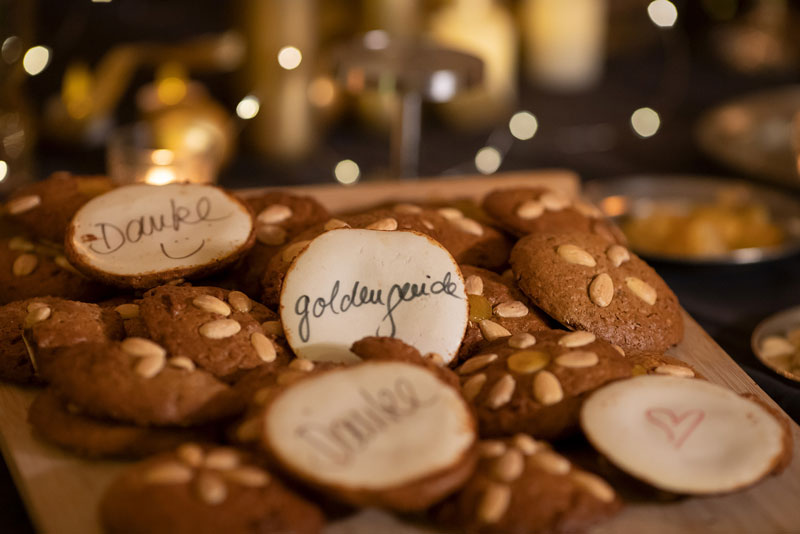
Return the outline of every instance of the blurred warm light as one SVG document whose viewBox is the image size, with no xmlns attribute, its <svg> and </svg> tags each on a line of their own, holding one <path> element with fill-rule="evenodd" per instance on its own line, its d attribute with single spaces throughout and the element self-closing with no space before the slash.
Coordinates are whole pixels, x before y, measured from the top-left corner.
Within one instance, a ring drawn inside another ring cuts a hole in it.
<svg viewBox="0 0 800 534">
<path fill-rule="evenodd" d="M 644 138 L 653 136 L 658 130 L 660 126 L 660 117 L 656 111 L 648 107 L 644 107 L 634 111 L 631 117 L 631 125 L 635 133 Z"/>
<path fill-rule="evenodd" d="M 451 71 L 443 70 L 432 73 L 429 84 L 429 96 L 432 101 L 437 102 L 446 102 L 451 100 L 454 96 L 456 92 L 457 80 L 455 74 Z"/>
<path fill-rule="evenodd" d="M 509 121 L 509 130 L 514 137 L 520 140 L 527 140 L 532 138 L 535 134 L 538 128 L 538 122 L 535 116 L 531 113 L 527 111 L 521 111 L 514 114 Z"/>
<path fill-rule="evenodd" d="M 10 36 L 4 40 L 0 49 L 0 53 L 3 59 L 6 63 L 10 64 L 18 60 L 22 51 L 22 43 L 20 38 L 16 36 Z"/>
<path fill-rule="evenodd" d="M 332 104 L 336 95 L 336 88 L 335 84 L 331 78 L 324 76 L 320 76 L 311 81 L 308 88 L 308 97 L 310 102 L 314 105 L 320 108 L 326 107 Z"/>
<path fill-rule="evenodd" d="M 502 156 L 496 148 L 489 146 L 480 149 L 475 156 L 475 165 L 478 171 L 487 175 L 496 172 L 499 168 L 502 162 Z"/>
<path fill-rule="evenodd" d="M 249 95 L 245 97 L 237 104 L 236 111 L 237 116 L 246 120 L 254 118 L 258 114 L 260 107 L 260 101 L 255 95 Z"/>
<path fill-rule="evenodd" d="M 390 44 L 390 38 L 387 32 L 383 30 L 373 30 L 365 33 L 363 41 L 366 48 L 372 50 L 379 50 L 384 49 Z"/>
<path fill-rule="evenodd" d="M 653 0 L 648 6 L 647 11 L 649 16 L 653 23 L 660 27 L 667 28 L 674 26 L 678 17 L 678 12 L 676 6 L 668 0 Z"/>
<path fill-rule="evenodd" d="M 360 168 L 353 160 L 345 159 L 336 164 L 334 171 L 334 175 L 337 181 L 343 184 L 347 185 L 355 183 L 360 178 Z"/>
<path fill-rule="evenodd" d="M 154 164 L 161 165 L 168 165 L 172 163 L 174 159 L 174 155 L 172 151 L 167 149 L 159 149 L 154 151 L 151 155 L 151 159 Z"/>
<path fill-rule="evenodd" d="M 4 181 L 6 178 L 8 174 L 8 165 L 5 161 L 1 160 L 0 161 L 0 182 Z"/>
<path fill-rule="evenodd" d="M 176 176 L 173 170 L 169 168 L 156 167 L 147 171 L 144 181 L 149 184 L 156 185 L 163 185 L 171 183 L 176 180 Z"/>
<path fill-rule="evenodd" d="M 181 64 L 170 62 L 159 67 L 156 73 L 156 90 L 158 98 L 162 103 L 168 106 L 175 105 L 181 102 L 186 95 L 187 91 L 187 85 L 186 81 L 187 77 L 186 69 Z"/>
<path fill-rule="evenodd" d="M 113 0 L 91 0 L 93 4 L 94 3 L 109 3 Z"/>
<path fill-rule="evenodd" d="M 302 61 L 302 54 L 299 49 L 293 46 L 286 46 L 281 48 L 277 56 L 279 65 L 286 70 L 292 70 L 298 67 Z"/>
<path fill-rule="evenodd" d="M 63 77 L 61 93 L 61 97 L 67 112 L 73 119 L 80 120 L 85 118 L 92 112 L 92 95 L 93 79 L 89 66 L 82 62 L 76 62 L 68 66 Z"/>
<path fill-rule="evenodd" d="M 627 197 L 619 195 L 614 196 L 610 196 L 603 199 L 600 206 L 605 215 L 609 217 L 614 217 L 622 215 L 627 212 Z"/>
<path fill-rule="evenodd" d="M 49 48 L 42 46 L 34 46 L 26 52 L 23 58 L 23 68 L 29 75 L 34 76 L 42 72 L 49 65 L 51 53 Z"/>
</svg>

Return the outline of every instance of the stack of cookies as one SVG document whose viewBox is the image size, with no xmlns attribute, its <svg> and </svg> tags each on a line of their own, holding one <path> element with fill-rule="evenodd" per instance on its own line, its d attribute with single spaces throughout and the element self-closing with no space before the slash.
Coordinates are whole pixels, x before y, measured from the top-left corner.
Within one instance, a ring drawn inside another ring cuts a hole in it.
<svg viewBox="0 0 800 534">
<path fill-rule="evenodd" d="M 107 488 L 98 513 L 108 533 L 182 532 L 317 533 L 328 521 L 363 507 L 376 507 L 467 533 L 580 532 L 620 511 L 624 500 L 604 475 L 634 477 L 657 489 L 678 494 L 711 494 L 738 490 L 784 468 L 790 460 L 791 440 L 786 421 L 758 402 L 706 382 L 687 364 L 664 353 L 683 337 L 683 316 L 676 297 L 654 270 L 627 248 L 623 234 L 594 207 L 541 187 L 492 191 L 478 204 L 392 204 L 357 213 L 332 215 L 313 198 L 274 192 L 242 198 L 216 187 L 196 185 L 114 187 L 106 178 L 60 174 L 15 192 L 3 205 L 4 235 L 0 240 L 0 379 L 41 388 L 28 417 L 38 437 L 82 457 L 138 460 Z M 655 449 L 664 463 L 648 461 Z"/>
</svg>

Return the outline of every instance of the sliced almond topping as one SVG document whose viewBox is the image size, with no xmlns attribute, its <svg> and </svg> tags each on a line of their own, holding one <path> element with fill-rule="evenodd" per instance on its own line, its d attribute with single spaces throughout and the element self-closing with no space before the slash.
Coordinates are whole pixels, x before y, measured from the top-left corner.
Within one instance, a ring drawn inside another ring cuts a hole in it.
<svg viewBox="0 0 800 534">
<path fill-rule="evenodd" d="M 528 200 L 520 204 L 515 213 L 520 218 L 524 220 L 531 220 L 539 217 L 543 214 L 545 209 L 541 202 L 534 200 Z"/>
<path fill-rule="evenodd" d="M 462 386 L 462 392 L 465 398 L 469 401 L 471 401 L 475 399 L 482 389 L 487 379 L 486 374 L 480 373 L 469 378 Z"/>
<path fill-rule="evenodd" d="M 39 308 L 48 307 L 47 303 L 36 301 L 29 303 L 26 308 L 26 311 L 31 312 L 36 309 Z"/>
<path fill-rule="evenodd" d="M 222 478 L 215 474 L 206 472 L 200 474 L 196 481 L 196 490 L 200 498 L 208 505 L 218 505 L 225 501 L 227 497 L 227 488 Z"/>
<path fill-rule="evenodd" d="M 494 309 L 494 313 L 503 318 L 514 318 L 523 317 L 528 314 L 529 310 L 525 304 L 520 301 L 514 300 L 498 304 Z"/>
<path fill-rule="evenodd" d="M 638 297 L 646 303 L 650 305 L 656 304 L 657 296 L 656 290 L 646 282 L 636 277 L 627 277 L 625 281 L 629 289 Z"/>
<path fill-rule="evenodd" d="M 623 263 L 630 259 L 630 255 L 627 249 L 620 245 L 612 245 L 608 250 L 606 254 L 608 258 L 611 262 L 614 267 L 619 267 Z"/>
<path fill-rule="evenodd" d="M 612 487 L 599 477 L 591 473 L 576 470 L 571 473 L 571 477 L 576 484 L 588 492 L 598 500 L 608 503 L 613 501 L 615 497 L 615 493 Z"/>
<path fill-rule="evenodd" d="M 255 233 L 257 241 L 268 246 L 276 246 L 284 244 L 287 239 L 287 233 L 285 229 L 277 225 L 271 224 L 260 224 L 255 228 Z"/>
<path fill-rule="evenodd" d="M 234 449 L 221 447 L 209 451 L 205 458 L 204 464 L 206 468 L 220 470 L 220 471 L 234 469 L 240 465 L 240 456 Z"/>
<path fill-rule="evenodd" d="M 511 332 L 497 323 L 487 319 L 479 321 L 479 327 L 484 338 L 485 339 L 490 342 L 500 338 L 510 336 Z"/>
<path fill-rule="evenodd" d="M 557 453 L 547 449 L 544 449 L 529 457 L 529 462 L 538 467 L 552 474 L 562 475 L 567 473 L 570 471 L 571 465 L 567 459 Z"/>
<path fill-rule="evenodd" d="M 598 356 L 595 352 L 587 351 L 570 351 L 559 356 L 554 360 L 559 366 L 570 368 L 582 368 L 591 367 L 597 364 L 599 360 Z"/>
<path fill-rule="evenodd" d="M 315 366 L 314 362 L 310 360 L 298 357 L 291 361 L 289 365 L 289 368 L 299 371 L 305 372 L 309 372 L 313 370 Z"/>
<path fill-rule="evenodd" d="M 573 203 L 572 207 L 577 211 L 583 215 L 590 218 L 598 218 L 603 216 L 602 212 L 594 205 L 584 201 L 578 200 Z"/>
<path fill-rule="evenodd" d="M 30 328 L 34 325 L 47 319 L 51 316 L 52 311 L 50 307 L 45 305 L 46 306 L 36 307 L 29 311 L 24 320 L 23 324 L 24 328 Z"/>
<path fill-rule="evenodd" d="M 482 236 L 484 232 L 483 226 L 475 220 L 468 218 L 462 218 L 451 221 L 458 229 L 464 232 L 477 236 Z"/>
<path fill-rule="evenodd" d="M 497 523 L 505 514 L 511 501 L 511 488 L 504 484 L 497 484 L 493 483 L 488 485 L 478 505 L 477 512 L 477 516 L 478 520 L 484 523 Z"/>
<path fill-rule="evenodd" d="M 550 356 L 545 352 L 534 350 L 521 350 L 510 355 L 506 362 L 508 369 L 519 374 L 530 374 L 539 371 L 548 365 L 550 361 Z"/>
<path fill-rule="evenodd" d="M 35 254 L 25 253 L 16 258 L 12 265 L 12 273 L 14 276 L 21 277 L 29 275 L 35 270 L 39 263 L 38 258 Z"/>
<path fill-rule="evenodd" d="M 6 205 L 7 212 L 12 215 L 20 214 L 30 210 L 40 205 L 41 203 L 41 197 L 37 195 L 28 195 L 10 200 Z"/>
<path fill-rule="evenodd" d="M 291 244 L 284 249 L 281 257 L 284 262 L 292 262 L 300 253 L 310 242 L 309 240 L 304 240 L 296 243 Z"/>
<path fill-rule="evenodd" d="M 140 312 L 139 305 L 132 303 L 126 303 L 116 306 L 114 309 L 120 316 L 123 319 L 132 319 L 138 317 Z"/>
<path fill-rule="evenodd" d="M 593 342 L 596 340 L 595 334 L 585 331 L 574 331 L 563 336 L 559 339 L 558 344 L 565 347 L 574 348 L 584 346 Z"/>
<path fill-rule="evenodd" d="M 387 218 L 381 219 L 367 226 L 366 225 L 366 229 L 372 230 L 391 231 L 395 231 L 398 227 L 398 223 L 396 219 L 389 217 L 391 218 Z"/>
<path fill-rule="evenodd" d="M 164 355 L 148 355 L 140 358 L 135 367 L 135 372 L 144 378 L 149 379 L 159 374 L 166 364 L 166 360 Z"/>
<path fill-rule="evenodd" d="M 496 409 L 508 403 L 511 399 L 515 390 L 516 382 L 514 378 L 509 374 L 504 374 L 494 385 L 489 392 L 486 399 L 486 403 L 489 408 Z"/>
<path fill-rule="evenodd" d="M 558 403 L 563 399 L 563 391 L 560 383 L 558 379 L 553 373 L 543 370 L 536 374 L 533 383 L 533 394 L 535 399 L 542 404 L 546 406 Z"/>
<path fill-rule="evenodd" d="M 147 471 L 144 475 L 144 479 L 147 483 L 154 484 L 181 484 L 189 482 L 193 475 L 192 470 L 185 465 L 172 461 L 158 464 Z"/>
<path fill-rule="evenodd" d="M 525 466 L 525 461 L 522 452 L 516 448 L 512 448 L 507 450 L 504 454 L 495 460 L 492 467 L 492 475 L 498 480 L 502 482 L 511 482 L 517 479 L 522 473 Z"/>
<path fill-rule="evenodd" d="M 601 273 L 593 278 L 589 285 L 588 289 L 589 297 L 594 304 L 600 307 L 607 307 L 612 301 L 614 293 L 614 288 L 612 278 L 606 273 Z"/>
<path fill-rule="evenodd" d="M 508 341 L 508 345 L 513 348 L 521 349 L 525 349 L 531 347 L 536 343 L 536 339 L 532 334 L 528 333 L 517 333 L 510 337 Z"/>
<path fill-rule="evenodd" d="M 562 244 L 556 250 L 557 254 L 563 259 L 569 263 L 583 266 L 592 267 L 596 267 L 596 262 L 592 255 L 582 248 L 571 244 Z"/>
<path fill-rule="evenodd" d="M 205 454 L 201 446 L 195 443 L 184 443 L 177 448 L 176 453 L 182 462 L 191 467 L 196 468 L 200 466 L 203 462 Z"/>
<path fill-rule="evenodd" d="M 437 213 L 438 213 L 443 217 L 451 221 L 460 219 L 465 217 L 464 215 L 459 209 L 451 207 L 445 207 L 437 209 Z"/>
<path fill-rule="evenodd" d="M 327 231 L 343 228 L 348 228 L 351 226 L 340 219 L 332 218 L 326 222 L 323 228 Z"/>
<path fill-rule="evenodd" d="M 393 209 L 399 213 L 408 214 L 419 214 L 424 210 L 420 206 L 413 204 L 405 203 L 401 203 L 395 205 Z"/>
<path fill-rule="evenodd" d="M 484 287 L 483 280 L 479 276 L 475 275 L 470 275 L 465 281 L 465 290 L 468 295 L 482 295 Z"/>
<path fill-rule="evenodd" d="M 494 458 L 500 456 L 506 452 L 507 447 L 503 441 L 497 440 L 484 440 L 479 443 L 479 455 L 485 458 Z"/>
<path fill-rule="evenodd" d="M 658 366 L 653 370 L 657 374 L 661 374 L 674 376 L 679 377 L 691 378 L 695 376 L 694 372 L 691 368 L 683 366 L 671 364 L 663 364 Z"/>
<path fill-rule="evenodd" d="M 279 204 L 274 204 L 266 208 L 259 213 L 256 218 L 258 223 L 265 224 L 273 224 L 285 221 L 291 217 L 293 212 L 291 208 L 285 205 Z"/>
<path fill-rule="evenodd" d="M 260 332 L 254 332 L 250 337 L 250 342 L 259 358 L 267 363 L 273 362 L 276 358 L 277 354 L 274 346 L 270 339 Z"/>
<path fill-rule="evenodd" d="M 265 487 L 270 481 L 270 477 L 267 472 L 254 466 L 242 466 L 223 473 L 223 475 L 226 479 L 246 487 Z"/>
<path fill-rule="evenodd" d="M 540 196 L 539 201 L 547 210 L 554 211 L 559 211 L 569 206 L 570 202 L 569 200 L 560 194 L 555 192 L 546 192 Z"/>
<path fill-rule="evenodd" d="M 9 240 L 8 245 L 9 250 L 16 251 L 26 252 L 30 252 L 34 250 L 35 246 L 33 242 L 26 238 L 21 236 L 15 236 Z"/>
<path fill-rule="evenodd" d="M 148 339 L 139 337 L 130 337 L 123 340 L 120 345 L 121 349 L 128 354 L 137 357 L 160 357 L 164 358 L 166 355 L 166 350 L 158 344 Z"/>
<path fill-rule="evenodd" d="M 491 353 L 471 357 L 458 369 L 458 373 L 463 375 L 472 373 L 481 369 L 497 359 L 497 354 Z"/>
<path fill-rule="evenodd" d="M 433 230 L 435 228 L 433 224 L 434 223 L 432 223 L 426 219 L 422 219 L 421 221 L 424 226 L 429 230 Z"/>
<path fill-rule="evenodd" d="M 183 356 L 177 356 L 169 359 L 167 362 L 170 366 L 188 371 L 193 371 L 197 368 L 195 364 L 190 358 Z"/>
<path fill-rule="evenodd" d="M 225 302 L 218 298 L 211 295 L 200 295 L 193 300 L 193 305 L 203 311 L 210 313 L 215 313 L 224 316 L 230 315 L 231 311 L 230 307 Z"/>
<path fill-rule="evenodd" d="M 231 291 L 228 295 L 228 301 L 233 309 L 238 312 L 245 313 L 250 312 L 252 308 L 253 304 L 251 299 L 247 295 L 240 291 Z"/>
<path fill-rule="evenodd" d="M 67 259 L 64 255 L 58 254 L 54 259 L 54 263 L 60 268 L 73 274 L 82 275 Z"/>
<path fill-rule="evenodd" d="M 622 357 L 626 356 L 624 349 L 618 345 L 614 344 L 612 344 L 612 346 Z"/>
<path fill-rule="evenodd" d="M 199 327 L 199 333 L 204 337 L 210 339 L 222 339 L 230 337 L 236 334 L 241 330 L 241 326 L 238 321 L 231 319 L 218 319 L 204 324 Z"/>
<path fill-rule="evenodd" d="M 267 335 L 278 337 L 284 335 L 284 333 L 281 322 L 277 320 L 271 321 L 266 321 L 261 325 L 264 332 Z"/>
<path fill-rule="evenodd" d="M 543 448 L 543 446 L 533 438 L 527 434 L 519 433 L 513 437 L 512 441 L 513 445 L 519 449 L 524 455 L 528 456 L 535 453 Z"/>
</svg>

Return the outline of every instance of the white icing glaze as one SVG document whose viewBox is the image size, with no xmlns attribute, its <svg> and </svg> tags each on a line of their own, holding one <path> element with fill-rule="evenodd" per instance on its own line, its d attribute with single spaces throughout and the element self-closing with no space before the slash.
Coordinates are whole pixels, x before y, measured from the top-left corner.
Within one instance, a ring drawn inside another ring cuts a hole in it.
<svg viewBox="0 0 800 534">
<path fill-rule="evenodd" d="M 443 247 L 426 236 L 411 232 L 392 232 L 356 229 L 339 229 L 324 233 L 311 242 L 306 250 L 299 255 L 285 277 L 280 300 L 280 313 L 287 340 L 297 354 L 311 360 L 354 361 L 358 359 L 348 350 L 352 343 L 364 337 L 379 335 L 399 338 L 424 353 L 439 353 L 447 363 L 455 356 L 464 334 L 468 317 L 468 304 L 463 280 L 456 262 Z"/>
<path fill-rule="evenodd" d="M 228 197 L 222 190 L 209 186 L 193 184 L 175 184 L 160 186 L 136 184 L 117 188 L 91 200 L 77 212 L 71 224 L 74 229 L 71 244 L 84 263 L 95 269 L 117 276 L 130 276 L 204 265 L 220 260 L 234 253 L 247 241 L 252 229 L 252 218 L 244 206 Z"/>
<path fill-rule="evenodd" d="M 456 464 L 475 441 L 475 431 L 468 408 L 457 392 L 437 379 L 433 373 L 419 366 L 401 362 L 369 362 L 360 365 L 339 369 L 299 382 L 280 395 L 271 406 L 266 417 L 265 431 L 272 448 L 280 459 L 293 470 L 310 479 L 341 487 L 376 490 L 399 486 Z"/>
</svg>

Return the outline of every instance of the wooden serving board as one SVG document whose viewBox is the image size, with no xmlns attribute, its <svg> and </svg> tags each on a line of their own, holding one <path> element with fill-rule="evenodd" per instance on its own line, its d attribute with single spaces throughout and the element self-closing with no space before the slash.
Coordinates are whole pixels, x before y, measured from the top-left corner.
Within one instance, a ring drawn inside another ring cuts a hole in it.
<svg viewBox="0 0 800 534">
<path fill-rule="evenodd" d="M 0 384 L 0 447 L 37 530 L 47 534 L 97 534 L 101 532 L 97 519 L 97 503 L 108 483 L 125 464 L 121 462 L 90 462 L 63 452 L 42 442 L 32 435 L 26 420 L 28 407 L 36 394 L 35 390 Z M 672 503 L 630 503 L 622 513 L 592 530 L 592 534 L 708 534 L 786 534 L 800 532 L 800 428 L 792 421 L 791 425 L 794 441 L 794 461 L 780 476 L 768 478 L 753 488 L 727 496 L 685 499 Z M 577 193 L 579 181 L 574 174 L 566 171 L 540 171 L 486 177 L 366 184 L 353 187 L 325 186 L 294 188 L 295 192 L 312 194 L 333 211 L 353 210 L 379 203 L 404 200 L 419 201 L 431 199 L 478 198 L 493 187 L 540 184 L 572 194 Z M 712 382 L 724 385 L 739 393 L 751 392 L 783 413 L 777 406 L 698 325 L 692 318 L 685 314 L 685 339 L 669 353 L 689 363 Z M 431 534 L 433 529 L 414 524 L 409 524 L 377 510 L 365 510 L 349 518 L 333 523 L 326 528 L 326 534 Z"/>
</svg>

